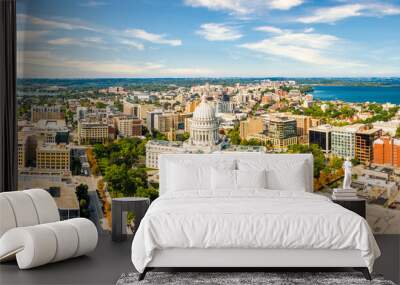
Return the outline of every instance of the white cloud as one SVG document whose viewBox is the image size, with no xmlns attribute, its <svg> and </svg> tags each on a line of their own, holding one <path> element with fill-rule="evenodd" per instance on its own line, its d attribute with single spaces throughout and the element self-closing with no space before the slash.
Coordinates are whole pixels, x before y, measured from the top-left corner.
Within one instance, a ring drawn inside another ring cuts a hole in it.
<svg viewBox="0 0 400 285">
<path fill-rule="evenodd" d="M 274 9 L 279 10 L 287 10 L 300 5 L 305 1 L 301 0 L 272 0 L 268 1 L 264 0 L 184 0 L 184 3 L 189 6 L 196 7 L 201 7 L 216 11 L 226 11 L 234 14 L 243 15 L 253 13 L 261 9 L 262 10 Z"/>
<path fill-rule="evenodd" d="M 305 28 L 304 31 L 306 33 L 310 33 L 314 32 L 314 28 L 310 27 L 309 28 Z"/>
<path fill-rule="evenodd" d="M 134 40 L 123 39 L 119 41 L 121 42 L 120 43 L 131 48 L 134 48 L 140 50 L 144 50 L 144 45 L 142 43 L 134 41 Z"/>
<path fill-rule="evenodd" d="M 112 77 L 116 76 L 131 77 L 177 76 L 178 77 L 207 76 L 213 72 L 207 69 L 186 67 L 171 67 L 161 64 L 152 62 L 138 63 L 131 63 L 128 61 L 115 60 L 111 61 L 74 59 L 59 57 L 52 53 L 47 51 L 19 51 L 17 54 L 18 69 L 18 77 L 65 77 L 67 73 L 71 77 Z M 62 72 L 61 75 L 53 72 Z"/>
<path fill-rule="evenodd" d="M 224 24 L 218 23 L 206 23 L 201 25 L 200 30 L 196 31 L 196 33 L 202 36 L 209 41 L 231 41 L 236 40 L 242 37 L 242 34 L 238 32 L 235 28 Z"/>
<path fill-rule="evenodd" d="M 359 3 L 355 3 L 353 4 L 348 4 L 337 6 L 325 8 L 316 9 L 310 16 L 301 17 L 297 19 L 298 22 L 307 23 L 331 23 L 351 17 L 366 16 L 373 16 L 373 17 L 389 15 L 395 15 L 400 14 L 400 7 L 383 4 Z"/>
<path fill-rule="evenodd" d="M 87 1 L 79 4 L 79 6 L 86 7 L 95 7 L 108 5 L 108 3 L 107 2 L 91 0 L 89 1 Z"/>
<path fill-rule="evenodd" d="M 270 26 L 259 26 L 261 27 L 257 27 L 253 30 L 264 32 L 279 34 L 285 32 L 281 29 L 276 27 Z"/>
<path fill-rule="evenodd" d="M 241 45 L 241 47 L 264 54 L 286 58 L 300 62 L 316 65 L 328 65 L 338 67 L 362 66 L 362 64 L 343 60 L 335 58 L 332 54 L 336 44 L 340 40 L 336 37 L 331 35 L 312 33 L 307 33 L 287 31 L 284 32 L 258 42 L 248 43 Z"/>
<path fill-rule="evenodd" d="M 62 37 L 64 38 L 59 38 L 50 40 L 49 39 L 48 44 L 52 45 L 63 46 L 73 45 L 77 46 L 86 47 L 95 45 L 102 44 L 104 43 L 103 39 L 98 37 L 92 37 L 78 38 Z"/>
<path fill-rule="evenodd" d="M 51 29 L 74 30 L 79 30 L 96 31 L 96 29 L 85 24 L 79 22 L 75 20 L 50 20 L 32 16 L 20 13 L 21 14 L 17 14 L 17 22 L 26 25 L 30 24 L 48 28 Z"/>
<path fill-rule="evenodd" d="M 41 40 L 43 37 L 44 36 L 50 32 L 46 30 L 17 30 L 17 42 L 21 44 L 23 44 L 27 42 L 35 42 Z"/>
<path fill-rule="evenodd" d="M 174 46 L 178 46 L 182 45 L 182 41 L 178 39 L 165 39 L 166 35 L 164 34 L 158 34 L 150 33 L 144 30 L 140 29 L 130 29 L 125 31 L 125 35 L 128 36 L 140 39 L 154 43 L 159 44 L 164 44 Z"/>
<path fill-rule="evenodd" d="M 271 0 L 269 4 L 272 9 L 284 10 L 288 10 L 294 7 L 301 5 L 303 2 L 303 0 Z"/>
</svg>

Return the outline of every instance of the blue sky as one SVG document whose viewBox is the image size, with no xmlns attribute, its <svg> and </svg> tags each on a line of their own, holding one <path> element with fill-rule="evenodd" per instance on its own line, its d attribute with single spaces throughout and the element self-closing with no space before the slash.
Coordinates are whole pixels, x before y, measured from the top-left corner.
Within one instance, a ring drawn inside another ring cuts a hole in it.
<svg viewBox="0 0 400 285">
<path fill-rule="evenodd" d="M 93 77 L 219 77 L 234 76 L 257 77 L 280 76 L 297 77 L 322 76 L 400 76 L 400 1 L 365 0 L 359 1 L 271 0 L 60 0 L 17 0 L 18 77 L 66 77 L 70 78 Z"/>
</svg>

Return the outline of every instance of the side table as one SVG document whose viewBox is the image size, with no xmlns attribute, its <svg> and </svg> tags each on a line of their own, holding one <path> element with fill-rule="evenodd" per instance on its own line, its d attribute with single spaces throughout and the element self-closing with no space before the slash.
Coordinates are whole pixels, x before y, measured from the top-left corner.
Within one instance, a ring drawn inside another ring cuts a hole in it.
<svg viewBox="0 0 400 285">
<path fill-rule="evenodd" d="M 127 239 L 126 224 L 127 226 L 127 211 L 134 213 L 135 217 L 134 225 L 133 234 L 135 234 L 139 226 L 140 222 L 144 216 L 150 204 L 150 199 L 146 198 L 138 197 L 125 197 L 121 198 L 113 198 L 111 207 L 112 215 L 112 241 L 122 241 Z"/>
<path fill-rule="evenodd" d="M 345 208 L 358 214 L 364 218 L 365 220 L 366 216 L 366 200 L 361 198 L 353 198 L 351 199 L 332 199 L 333 202 L 340 205 Z"/>
</svg>

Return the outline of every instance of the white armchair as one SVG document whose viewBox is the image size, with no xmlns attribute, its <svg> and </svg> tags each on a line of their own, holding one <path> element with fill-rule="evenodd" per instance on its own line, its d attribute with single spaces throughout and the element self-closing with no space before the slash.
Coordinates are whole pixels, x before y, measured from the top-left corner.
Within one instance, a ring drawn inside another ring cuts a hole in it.
<svg viewBox="0 0 400 285">
<path fill-rule="evenodd" d="M 90 220 L 82 218 L 76 218 L 64 221 L 60 221 L 59 213 L 55 201 L 48 192 L 42 189 L 29 189 L 31 190 L 8 192 L 0 193 L 0 262 L 16 258 L 18 265 L 20 269 L 27 269 L 50 263 L 59 261 L 86 254 L 95 249 L 98 239 L 98 235 L 96 227 Z"/>
</svg>

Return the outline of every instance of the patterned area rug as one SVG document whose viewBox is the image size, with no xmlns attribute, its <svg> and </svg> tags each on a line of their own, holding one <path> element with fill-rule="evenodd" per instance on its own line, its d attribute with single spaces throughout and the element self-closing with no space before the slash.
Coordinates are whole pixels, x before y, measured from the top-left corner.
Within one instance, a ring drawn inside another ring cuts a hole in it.
<svg viewBox="0 0 400 285">
<path fill-rule="evenodd" d="M 366 280 L 360 272 L 320 272 L 316 273 L 310 272 L 236 272 L 148 272 L 144 280 L 138 281 L 139 273 L 133 273 L 123 274 L 117 282 L 117 285 L 137 285 L 155 284 L 159 285 L 168 284 L 177 284 L 181 285 L 190 284 L 236 285 L 251 284 L 282 285 L 314 284 L 317 285 L 356 285 L 360 284 L 377 285 L 395 285 L 395 283 L 384 279 L 380 276 L 373 275 L 373 281 Z"/>
</svg>

